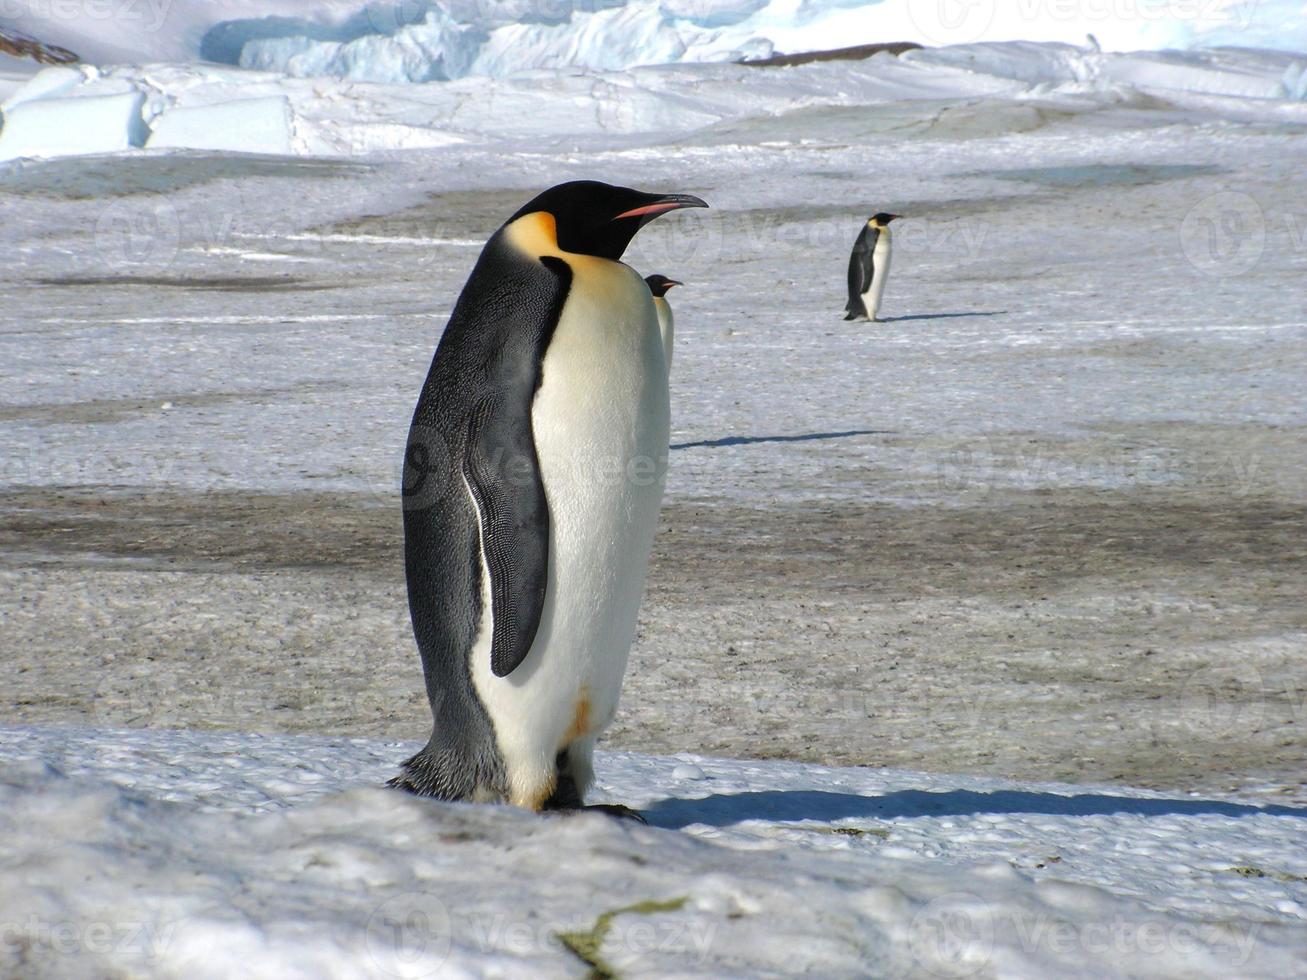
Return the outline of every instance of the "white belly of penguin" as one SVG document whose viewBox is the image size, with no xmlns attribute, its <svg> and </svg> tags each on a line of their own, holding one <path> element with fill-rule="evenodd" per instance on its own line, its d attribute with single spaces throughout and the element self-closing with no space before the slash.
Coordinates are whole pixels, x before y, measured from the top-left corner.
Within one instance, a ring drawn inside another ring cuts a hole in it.
<svg viewBox="0 0 1307 980">
<path fill-rule="evenodd" d="M 489 620 L 482 621 L 482 641 L 473 652 L 473 681 L 494 727 L 514 803 L 537 808 L 553 787 L 557 752 L 573 742 L 598 735 L 615 713 L 636 621 L 665 480 L 669 430 L 667 373 L 656 311 L 645 283 L 624 264 L 588 259 L 576 275 L 543 362 L 541 383 L 531 413 L 537 456 L 550 513 L 548 584 L 540 625 L 529 655 L 508 677 L 495 677 L 490 669 Z M 483 609 L 490 611 L 488 574 L 483 563 Z"/>
<path fill-rule="evenodd" d="M 880 231 L 873 252 L 873 270 L 872 281 L 862 298 L 868 317 L 873 320 L 877 317 L 888 276 L 891 256 L 890 245 L 890 234 L 887 227 Z"/>
</svg>

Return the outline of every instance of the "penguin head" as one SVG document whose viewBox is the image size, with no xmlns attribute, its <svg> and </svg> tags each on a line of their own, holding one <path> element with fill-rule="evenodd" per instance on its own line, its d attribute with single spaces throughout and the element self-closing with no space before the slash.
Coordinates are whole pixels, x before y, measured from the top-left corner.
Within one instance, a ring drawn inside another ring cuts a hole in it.
<svg viewBox="0 0 1307 980">
<path fill-rule="evenodd" d="M 508 224 L 532 213 L 546 213 L 553 217 L 557 243 L 561 250 L 618 261 L 636 233 L 646 224 L 660 215 L 677 209 L 709 206 L 694 195 L 648 193 L 595 181 L 584 180 L 562 183 L 542 192 L 510 218 Z"/>
<path fill-rule="evenodd" d="M 870 219 L 870 223 L 877 228 L 886 228 L 890 222 L 903 216 L 885 212 L 878 212 Z"/>
<path fill-rule="evenodd" d="M 651 292 L 654 297 L 663 297 L 673 286 L 684 285 L 681 281 L 674 280 L 660 274 L 654 274 L 645 278 L 645 281 L 649 287 Z"/>
</svg>

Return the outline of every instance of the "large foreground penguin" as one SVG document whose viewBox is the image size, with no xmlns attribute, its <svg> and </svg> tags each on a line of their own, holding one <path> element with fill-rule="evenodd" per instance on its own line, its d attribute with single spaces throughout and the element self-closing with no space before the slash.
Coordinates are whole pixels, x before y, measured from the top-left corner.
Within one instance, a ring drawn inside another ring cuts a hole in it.
<svg viewBox="0 0 1307 980">
<path fill-rule="evenodd" d="M 696 196 L 646 193 L 587 180 L 553 186 L 523 207 L 489 239 L 454 308 L 419 397 L 406 448 L 403 484 L 406 569 L 410 609 L 434 720 L 432 738 L 391 784 L 447 800 L 504 801 L 535 810 L 578 808 L 593 777 L 591 759 L 595 740 L 614 715 L 631 643 L 664 484 L 669 432 L 668 374 L 651 290 L 633 269 L 618 260 L 641 226 L 672 209 L 708 206 Z"/>
</svg>

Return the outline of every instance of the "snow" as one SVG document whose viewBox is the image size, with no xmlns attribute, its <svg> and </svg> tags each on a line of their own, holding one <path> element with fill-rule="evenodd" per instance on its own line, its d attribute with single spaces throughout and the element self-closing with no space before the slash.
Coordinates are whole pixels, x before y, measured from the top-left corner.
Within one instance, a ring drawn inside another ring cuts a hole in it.
<svg viewBox="0 0 1307 980">
<path fill-rule="evenodd" d="M 566 977 L 584 969 L 558 936 L 589 931 L 603 913 L 656 902 L 615 916 L 598 953 L 623 976 L 719 975 L 1281 977 L 1293 975 L 1307 951 L 1307 860 L 1301 844 L 1307 810 L 1131 791 L 706 758 L 602 753 L 597 758 L 600 797 L 639 805 L 651 823 L 647 828 L 597 815 L 540 817 L 510 808 L 436 803 L 377 788 L 413 746 L 359 739 L 13 727 L 0 729 L 0 908 L 0 967 L 68 976 L 146 972 L 151 975 Z"/>
<path fill-rule="evenodd" d="M 1040 124 L 1041 112 L 1083 112 L 1121 105 L 1165 105 L 1239 120 L 1307 121 L 1307 102 L 1301 101 L 1303 61 L 1285 53 L 1232 51 L 1107 54 L 1070 46 L 1014 42 L 911 51 L 898 58 L 886 55 L 851 64 L 818 64 L 768 73 L 736 65 L 670 66 L 622 71 L 547 71 L 494 81 L 472 78 L 420 87 L 334 83 L 203 65 L 177 65 L 73 71 L 62 66 L 44 70 L 10 97 L 13 133 L 0 144 L 0 158 L 105 151 L 128 142 L 52 140 L 49 135 L 68 131 L 60 113 L 103 111 L 93 125 L 107 134 L 125 130 L 122 99 L 72 105 L 65 100 L 134 92 L 142 102 L 143 123 L 133 116 L 132 145 L 140 145 L 141 127 L 156 131 L 146 146 L 298 154 L 347 154 L 528 137 L 550 141 L 600 135 L 683 134 L 715 125 L 821 107 L 883 107 L 895 102 L 895 113 L 883 117 L 890 128 L 928 121 L 937 136 L 972 134 Z M 1015 102 L 999 108 L 984 101 L 998 96 Z M 897 117 L 916 103 L 917 121 Z M 603 12 L 618 17 L 625 7 Z"/>
</svg>

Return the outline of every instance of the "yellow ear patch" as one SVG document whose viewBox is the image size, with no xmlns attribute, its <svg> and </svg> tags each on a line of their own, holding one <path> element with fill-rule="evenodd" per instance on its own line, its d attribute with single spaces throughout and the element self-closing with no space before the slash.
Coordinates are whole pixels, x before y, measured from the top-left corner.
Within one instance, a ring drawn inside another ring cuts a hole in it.
<svg viewBox="0 0 1307 980">
<path fill-rule="evenodd" d="M 536 257 L 544 255 L 558 255 L 560 250 L 557 240 L 556 220 L 552 214 L 542 211 L 525 214 L 510 224 L 505 230 L 506 235 L 512 245 L 521 251 Z"/>
</svg>

